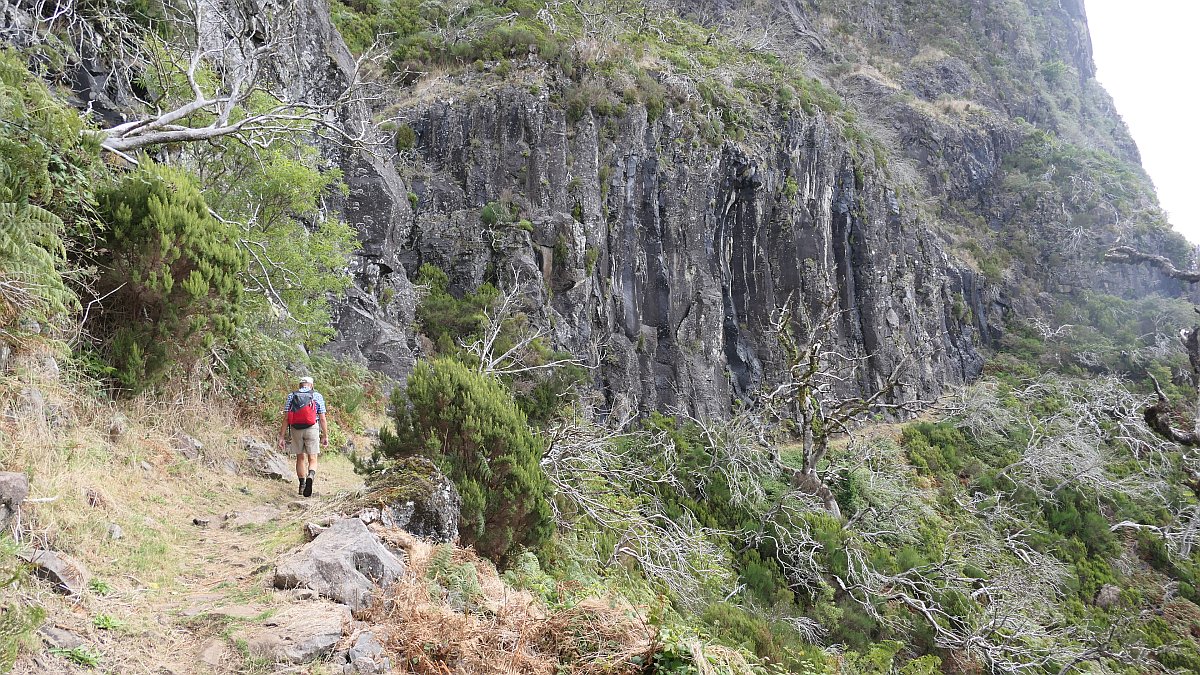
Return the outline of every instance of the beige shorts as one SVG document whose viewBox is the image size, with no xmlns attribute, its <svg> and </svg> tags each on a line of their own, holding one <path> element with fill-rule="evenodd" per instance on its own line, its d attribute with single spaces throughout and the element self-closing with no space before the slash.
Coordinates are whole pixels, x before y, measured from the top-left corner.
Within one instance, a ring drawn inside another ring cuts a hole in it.
<svg viewBox="0 0 1200 675">
<path fill-rule="evenodd" d="M 319 424 L 315 424 L 307 429 L 290 429 L 290 439 L 289 448 L 292 455 L 306 454 L 315 456 L 320 454 L 320 428 Z"/>
</svg>

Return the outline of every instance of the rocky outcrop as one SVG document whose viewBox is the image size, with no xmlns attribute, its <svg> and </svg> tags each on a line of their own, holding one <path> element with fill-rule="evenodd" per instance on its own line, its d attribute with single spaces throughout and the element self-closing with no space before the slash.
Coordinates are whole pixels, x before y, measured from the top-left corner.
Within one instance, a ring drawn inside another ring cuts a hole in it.
<svg viewBox="0 0 1200 675">
<path fill-rule="evenodd" d="M 854 386 L 866 391 L 902 360 L 918 361 L 900 397 L 934 397 L 946 386 L 974 378 L 983 363 L 976 350 L 986 326 L 949 309 L 982 286 L 970 270 L 950 259 L 939 240 L 878 173 L 864 174 L 832 121 L 821 113 L 774 119 L 775 140 L 711 146 L 696 137 L 688 119 L 669 111 L 653 122 L 636 106 L 620 119 L 592 117 L 572 125 L 561 108 L 522 89 L 505 88 L 466 103 L 435 102 L 413 114 L 419 150 L 433 174 L 416 184 L 421 215 L 406 262 L 410 268 L 426 261 L 447 270 L 462 291 L 476 287 L 494 270 L 512 270 L 524 279 L 530 301 L 562 346 L 596 364 L 596 385 L 605 393 L 605 409 L 636 412 L 680 406 L 700 415 L 724 415 L 734 399 L 747 397 L 780 376 L 783 355 L 769 327 L 773 312 L 790 301 L 803 313 L 835 295 L 843 317 L 833 338 L 848 356 L 871 358 L 869 371 Z M 532 223 L 531 233 L 513 226 L 482 227 L 479 208 L 508 194 Z"/>
<path fill-rule="evenodd" d="M 171 443 L 174 450 L 181 458 L 189 460 L 195 460 L 199 458 L 203 449 L 203 445 L 201 441 L 183 432 L 178 432 L 173 437 Z"/>
<path fill-rule="evenodd" d="M 291 480 L 295 473 L 294 467 L 288 458 L 265 443 L 246 437 L 241 440 L 246 454 L 246 463 L 255 474 L 278 480 Z"/>
<path fill-rule="evenodd" d="M 399 579 L 405 569 L 402 559 L 383 545 L 375 535 L 369 532 L 362 520 L 351 518 L 335 522 L 299 551 L 286 557 L 279 562 L 274 575 L 274 586 L 280 589 L 309 588 L 334 601 L 346 605 L 357 612 L 370 606 L 379 591 Z"/>
<path fill-rule="evenodd" d="M 782 365 L 779 347 L 768 329 L 772 311 L 790 301 L 810 309 L 835 292 L 845 318 L 834 336 L 848 356 L 870 357 L 870 368 L 852 387 L 868 391 L 900 361 L 920 360 L 898 397 L 930 397 L 977 374 L 982 363 L 976 351 L 986 315 L 967 320 L 949 310 L 961 296 L 982 287 L 967 268 L 954 262 L 880 174 L 864 175 L 835 124 L 821 113 L 781 117 L 764 126 L 775 136 L 713 146 L 700 139 L 684 116 L 671 110 L 652 122 L 638 105 L 619 118 L 568 121 L 562 106 L 524 88 L 500 87 L 457 101 L 432 99 L 404 112 L 418 136 L 417 153 L 429 169 L 406 182 L 377 158 L 327 146 L 326 153 L 345 173 L 351 195 L 341 206 L 344 217 L 358 227 L 363 247 L 353 264 L 357 284 L 337 309 L 338 336 L 328 348 L 398 378 L 405 376 L 420 348 L 412 326 L 417 296 L 408 278 L 425 261 L 447 270 L 456 291 L 467 291 L 498 274 L 504 284 L 522 283 L 536 324 L 552 329 L 555 343 L 595 366 L 595 384 L 615 414 L 681 407 L 703 415 L 725 415 L 733 402 L 778 378 Z M 289 20 L 295 33 L 307 35 L 277 61 L 279 79 L 320 99 L 342 92 L 353 65 L 321 2 L 301 2 Z M 481 224 L 481 207 L 510 197 L 533 228 Z M 353 127 L 370 117 L 367 110 L 348 110 L 344 122 Z"/>
<path fill-rule="evenodd" d="M 461 504 L 461 498 L 453 481 L 439 471 L 432 461 L 423 457 L 410 457 L 392 463 L 384 471 L 373 474 L 367 489 L 366 501 L 377 506 L 362 511 L 358 517 L 367 524 L 378 521 L 382 526 L 401 529 L 428 540 L 447 544 L 457 539 Z"/>
</svg>

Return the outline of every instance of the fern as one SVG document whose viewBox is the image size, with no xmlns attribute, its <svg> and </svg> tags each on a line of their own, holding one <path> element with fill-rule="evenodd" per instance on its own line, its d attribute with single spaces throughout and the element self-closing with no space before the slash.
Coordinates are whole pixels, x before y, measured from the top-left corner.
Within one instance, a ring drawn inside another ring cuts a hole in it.
<svg viewBox="0 0 1200 675">
<path fill-rule="evenodd" d="M 42 207 L 32 204 L 9 203 L 0 203 L 0 325 L 14 321 L 20 312 L 28 312 L 36 319 L 44 319 L 65 313 L 78 307 L 78 299 L 64 283 L 60 271 L 65 259 L 65 250 L 60 234 L 64 226 L 62 219 Z"/>
<path fill-rule="evenodd" d="M 0 336 L 12 337 L 21 334 L 15 327 L 27 321 L 46 322 L 60 318 L 79 307 L 78 299 L 63 280 L 68 267 L 64 238 L 68 224 L 79 225 L 88 218 L 95 175 L 103 169 L 92 143 L 83 138 L 84 125 L 78 113 L 54 97 L 38 77 L 30 72 L 23 57 L 13 49 L 0 49 Z"/>
</svg>

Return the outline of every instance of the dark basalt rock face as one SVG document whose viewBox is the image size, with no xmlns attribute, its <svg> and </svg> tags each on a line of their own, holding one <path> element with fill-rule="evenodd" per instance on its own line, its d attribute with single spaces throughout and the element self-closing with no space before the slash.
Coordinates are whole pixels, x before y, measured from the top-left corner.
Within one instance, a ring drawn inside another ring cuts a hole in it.
<svg viewBox="0 0 1200 675">
<path fill-rule="evenodd" d="M 987 303 L 975 274 L 946 256 L 937 238 L 913 215 L 904 213 L 889 186 L 855 173 L 849 151 L 826 117 L 778 119 L 778 136 L 761 145 L 728 143 L 716 148 L 697 141 L 671 112 L 651 123 L 641 107 L 614 121 L 586 117 L 572 126 L 559 108 L 521 89 L 507 88 L 465 104 L 434 103 L 413 118 L 420 154 L 433 171 L 420 196 L 408 270 L 425 261 L 442 267 L 467 291 L 486 279 L 490 270 L 513 270 L 528 282 L 533 306 L 542 308 L 560 343 L 576 354 L 592 356 L 608 408 L 633 412 L 678 407 L 699 414 L 722 415 L 733 399 L 748 396 L 776 377 L 782 366 L 777 338 L 768 331 L 774 311 L 791 301 L 813 313 L 834 293 L 843 316 L 834 339 L 848 355 L 871 357 L 860 387 L 867 391 L 904 358 L 914 361 L 904 397 L 936 396 L 945 385 L 961 383 L 977 375 L 982 363 L 976 348 L 987 327 L 949 312 L 957 297 L 977 307 Z M 532 233 L 510 225 L 484 226 L 479 219 L 480 207 L 511 194 L 532 221 Z"/>
</svg>

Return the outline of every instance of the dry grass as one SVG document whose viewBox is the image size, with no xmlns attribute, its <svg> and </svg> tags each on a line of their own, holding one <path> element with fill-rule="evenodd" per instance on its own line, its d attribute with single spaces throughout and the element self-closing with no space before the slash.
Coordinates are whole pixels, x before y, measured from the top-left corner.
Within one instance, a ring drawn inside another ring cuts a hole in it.
<svg viewBox="0 0 1200 675">
<path fill-rule="evenodd" d="M 95 585 L 75 599 L 56 595 L 44 584 L 33 583 L 0 591 L 0 604 L 14 602 L 45 607 L 48 623 L 78 634 L 101 659 L 100 673 L 214 673 L 196 659 L 205 639 L 221 636 L 197 630 L 179 613 L 206 595 L 220 595 L 221 602 L 284 601 L 267 593 L 262 570 L 281 552 L 302 543 L 301 523 L 339 509 L 362 483 L 346 457 L 324 456 L 317 488 L 326 498 L 307 502 L 302 510 L 289 508 L 296 499 L 294 483 L 225 473 L 226 464 L 243 456 L 240 440 L 244 435 L 268 440 L 275 431 L 241 423 L 232 406 L 185 389 L 163 400 L 144 397 L 114 404 L 63 365 L 55 353 L 27 350 L 10 361 L 10 370 L 0 375 L 0 469 L 27 473 L 31 494 L 11 532 L 22 545 L 51 548 L 68 554 L 88 568 Z M 221 514 L 259 504 L 273 504 L 283 512 L 278 522 L 244 531 L 220 530 Z M 16 666 L 14 673 L 74 672 L 63 658 L 42 654 L 40 664 L 27 654 Z M 195 437 L 205 446 L 198 460 L 187 460 L 173 449 L 173 439 L 180 431 Z M 117 418 L 124 419 L 125 432 L 114 438 L 109 429 Z M 192 524 L 192 517 L 209 517 L 212 527 L 203 531 Z M 234 657 L 226 672 L 246 672 L 243 659 Z M 109 536 L 112 524 L 121 528 L 120 539 Z"/>
<path fill-rule="evenodd" d="M 637 673 L 641 669 L 632 662 L 633 657 L 648 659 L 654 648 L 654 632 L 637 609 L 615 598 L 589 598 L 568 607 L 550 610 L 528 592 L 508 588 L 491 564 L 466 549 L 453 549 L 452 563 L 474 565 L 483 597 L 474 612 L 457 611 L 436 594 L 435 589 L 426 579 L 428 568 L 437 548 L 405 533 L 392 531 L 380 533 L 393 545 L 406 550 L 410 572 L 370 616 L 398 666 L 408 672 L 427 674 L 485 674 L 554 675 L 563 671 L 588 675 Z"/>
</svg>

